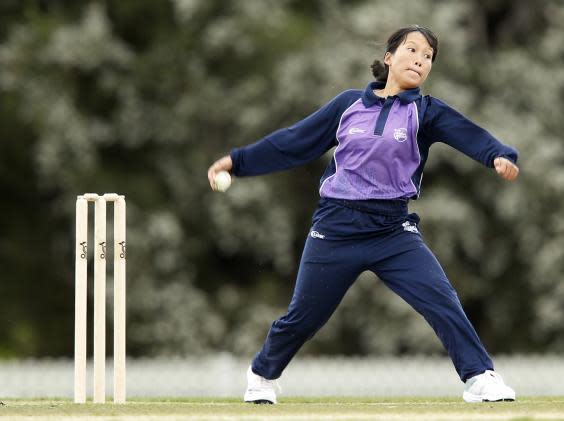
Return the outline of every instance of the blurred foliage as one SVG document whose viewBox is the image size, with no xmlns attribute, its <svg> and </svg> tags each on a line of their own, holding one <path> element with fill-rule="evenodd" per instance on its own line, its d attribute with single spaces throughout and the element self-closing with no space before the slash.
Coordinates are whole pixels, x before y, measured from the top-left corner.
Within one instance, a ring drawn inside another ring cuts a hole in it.
<svg viewBox="0 0 564 421">
<path fill-rule="evenodd" d="M 345 88 L 363 88 L 370 79 L 369 64 L 381 53 L 387 36 L 397 27 L 416 22 L 432 28 L 441 38 L 440 52 L 424 91 L 445 100 L 521 152 L 521 178 L 512 185 L 448 147 L 434 146 L 427 166 L 421 199 L 410 207 L 422 215 L 422 231 L 452 280 L 470 317 L 491 353 L 564 351 L 564 247 L 564 156 L 563 133 L 564 51 L 564 4 L 558 0 L 421 1 L 393 0 L 371 1 L 223 0 L 114 0 L 77 2 L 68 0 L 6 0 L 0 3 L 0 249 L 2 309 L 0 313 L 0 356 L 72 356 L 74 311 L 74 199 L 84 191 L 125 193 L 128 204 L 128 352 L 132 355 L 188 355 L 220 350 L 250 356 L 259 349 L 271 322 L 283 313 L 290 298 L 301 250 L 317 198 L 317 182 L 330 155 L 307 166 L 281 174 L 238 180 L 226 194 L 211 193 L 205 174 L 210 163 L 234 147 L 248 144 L 272 131 L 299 120 Z M 368 273 L 361 276 L 329 323 L 305 348 L 303 353 L 358 354 L 438 353 L 443 350 L 424 320 Z"/>
</svg>

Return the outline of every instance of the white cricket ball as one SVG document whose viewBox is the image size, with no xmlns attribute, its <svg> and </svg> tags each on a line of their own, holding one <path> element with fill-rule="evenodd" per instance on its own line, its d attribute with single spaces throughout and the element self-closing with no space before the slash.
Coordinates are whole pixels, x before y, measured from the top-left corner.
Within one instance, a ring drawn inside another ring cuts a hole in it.
<svg viewBox="0 0 564 421">
<path fill-rule="evenodd" d="M 232 181 L 231 176 L 228 171 L 221 171 L 216 174 L 214 179 L 216 191 L 225 192 L 230 186 Z"/>
</svg>

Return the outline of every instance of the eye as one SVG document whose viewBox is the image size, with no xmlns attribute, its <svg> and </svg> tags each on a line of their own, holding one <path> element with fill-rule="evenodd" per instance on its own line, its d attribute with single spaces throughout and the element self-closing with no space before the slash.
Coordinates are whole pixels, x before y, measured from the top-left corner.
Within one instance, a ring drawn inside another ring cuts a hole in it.
<svg viewBox="0 0 564 421">
<path fill-rule="evenodd" d="M 415 48 L 411 47 L 406 48 L 411 52 L 415 52 Z"/>
<path fill-rule="evenodd" d="M 427 54 L 425 54 L 425 58 L 427 59 L 431 59 L 433 57 L 431 55 Z"/>
</svg>

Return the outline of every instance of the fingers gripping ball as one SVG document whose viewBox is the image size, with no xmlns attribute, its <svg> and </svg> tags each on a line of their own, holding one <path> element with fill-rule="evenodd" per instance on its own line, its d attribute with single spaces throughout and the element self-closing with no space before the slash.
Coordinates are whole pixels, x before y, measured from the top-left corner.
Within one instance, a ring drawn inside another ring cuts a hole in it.
<svg viewBox="0 0 564 421">
<path fill-rule="evenodd" d="M 230 187 L 232 180 L 230 175 L 229 172 L 225 171 L 221 171 L 216 174 L 214 179 L 215 185 L 215 190 L 222 192 L 224 192 Z"/>
</svg>

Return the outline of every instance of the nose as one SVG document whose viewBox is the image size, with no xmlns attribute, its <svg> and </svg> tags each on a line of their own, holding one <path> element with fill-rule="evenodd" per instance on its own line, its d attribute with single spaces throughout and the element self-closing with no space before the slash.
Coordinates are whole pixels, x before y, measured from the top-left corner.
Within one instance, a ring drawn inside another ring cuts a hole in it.
<svg viewBox="0 0 564 421">
<path fill-rule="evenodd" d="M 422 65 L 422 62 L 418 60 L 416 60 L 414 64 L 419 67 L 423 66 Z"/>
</svg>

